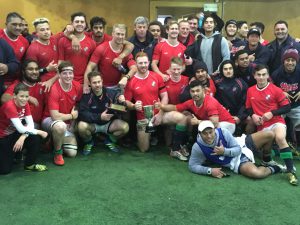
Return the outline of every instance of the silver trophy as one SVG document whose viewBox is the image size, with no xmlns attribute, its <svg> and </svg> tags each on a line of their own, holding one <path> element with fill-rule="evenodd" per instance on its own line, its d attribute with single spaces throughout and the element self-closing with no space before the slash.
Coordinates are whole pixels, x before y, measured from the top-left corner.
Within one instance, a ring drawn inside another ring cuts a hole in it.
<svg viewBox="0 0 300 225">
<path fill-rule="evenodd" d="M 146 127 L 146 133 L 154 133 L 156 131 L 156 127 L 153 125 L 152 121 L 154 114 L 154 106 L 152 105 L 145 105 L 147 106 L 143 106 L 144 115 L 145 117 L 148 121 L 148 125 Z"/>
</svg>

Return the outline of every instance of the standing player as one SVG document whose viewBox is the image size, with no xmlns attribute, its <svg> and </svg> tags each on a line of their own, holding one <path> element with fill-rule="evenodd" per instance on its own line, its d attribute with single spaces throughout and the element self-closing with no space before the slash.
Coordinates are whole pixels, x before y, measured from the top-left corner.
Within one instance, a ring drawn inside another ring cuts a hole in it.
<svg viewBox="0 0 300 225">
<path fill-rule="evenodd" d="M 136 59 L 138 71 L 129 82 L 125 90 L 125 95 L 127 106 L 131 110 L 135 109 L 137 112 L 137 136 L 139 151 L 146 152 L 149 148 L 150 134 L 145 132 L 148 121 L 145 117 L 143 111 L 143 106 L 152 105 L 153 107 L 156 102 L 160 101 L 164 104 L 167 104 L 168 100 L 168 95 L 162 78 L 157 74 L 148 70 L 149 62 L 147 54 L 143 52 L 141 52 L 136 55 Z M 165 113 L 162 111 L 155 110 L 155 115 L 152 119 L 155 126 L 163 124 L 170 125 L 176 124 L 176 127 L 173 138 L 172 149 L 170 153 L 171 156 L 183 161 L 187 161 L 186 152 L 182 151 L 182 146 L 184 141 L 186 128 L 186 118 L 183 114 L 176 112 Z"/>
<path fill-rule="evenodd" d="M 24 166 L 24 169 L 28 171 L 44 171 L 48 168 L 44 165 L 36 164 L 37 155 L 40 149 L 40 137 L 45 138 L 47 137 L 47 133 L 40 130 L 34 129 L 34 124 L 30 112 L 30 108 L 28 104 L 29 94 L 28 87 L 21 83 L 15 86 L 14 93 L 14 97 L 10 100 L 1 106 L 0 111 L 3 113 L 0 113 L 0 174 L 7 174 L 11 172 L 13 165 L 14 154 L 21 151 L 25 146 L 27 150 Z M 22 124 L 22 120 L 26 122 L 26 126 Z"/>
<path fill-rule="evenodd" d="M 78 116 L 78 112 L 76 108 L 76 103 L 80 100 L 82 93 L 82 89 L 81 84 L 73 80 L 74 76 L 72 63 L 66 61 L 62 61 L 58 67 L 59 79 L 55 82 L 51 88 L 48 99 L 49 99 L 48 103 L 46 107 L 44 115 L 44 119 L 42 122 L 42 128 L 52 135 L 54 148 L 54 164 L 61 166 L 64 165 L 63 152 L 70 157 L 75 157 L 77 153 L 77 142 L 74 133 L 74 129 L 75 121 Z"/>
<path fill-rule="evenodd" d="M 126 71 L 122 71 L 121 67 L 117 68 L 113 65 L 113 60 L 119 56 L 122 52 L 124 48 L 124 43 L 126 32 L 126 26 L 123 24 L 115 24 L 113 27 L 113 31 L 112 33 L 113 39 L 98 46 L 92 55 L 90 60 L 87 66 L 84 76 L 84 93 L 89 93 L 89 82 L 87 78 L 87 74 L 97 68 L 102 75 L 103 81 L 103 86 L 108 88 L 110 90 L 114 90 L 118 85 L 118 84 L 125 87 L 127 83 L 128 79 L 132 77 L 136 70 L 135 63 L 131 54 L 123 59 L 122 63 L 122 67 L 126 67 L 127 66 L 130 70 L 126 75 L 122 77 Z"/>
<path fill-rule="evenodd" d="M 57 77 L 56 73 L 57 69 L 58 57 L 58 53 L 57 44 L 60 37 L 62 37 L 62 33 L 58 33 L 57 35 L 52 35 L 51 37 L 51 32 L 49 22 L 47 18 L 38 18 L 34 20 L 33 24 L 35 28 L 37 39 L 31 43 L 26 53 L 26 59 L 35 60 L 38 64 L 40 69 L 41 81 L 42 81 L 46 91 L 48 92 L 55 81 L 56 81 Z"/>
<path fill-rule="evenodd" d="M 29 43 L 26 38 L 24 38 L 21 34 L 23 25 L 22 24 L 22 19 L 21 15 L 15 12 L 10 12 L 12 13 L 7 14 L 6 21 L 6 28 L 0 30 L 0 38 L 3 38 L 13 49 L 16 57 L 19 62 L 22 62 L 23 57 L 29 45 Z M 5 84 L 6 86 L 10 85 L 13 81 L 19 78 L 19 74 L 17 71 L 17 73 L 7 76 L 4 77 Z"/>
<path fill-rule="evenodd" d="M 273 84 L 268 82 L 269 74 L 267 66 L 263 65 L 256 65 L 254 77 L 257 81 L 257 85 L 250 87 L 247 92 L 246 107 L 252 118 L 254 123 L 257 125 L 257 130 L 267 130 L 272 131 L 275 135 L 275 141 L 279 147 L 280 152 L 280 156 L 284 161 L 286 165 L 288 174 L 288 179 L 291 185 L 297 185 L 298 181 L 293 166 L 292 153 L 290 148 L 286 140 L 286 127 L 284 119 L 281 115 L 290 112 L 290 105 L 288 100 L 286 96 L 281 89 L 277 87 Z"/>
<path fill-rule="evenodd" d="M 63 37 L 59 40 L 58 45 L 58 55 L 59 63 L 62 61 L 70 61 L 74 66 L 74 80 L 83 84 L 84 80 L 84 74 L 90 57 L 94 50 L 96 46 L 95 42 L 89 37 L 85 35 L 86 23 L 86 18 L 85 14 L 81 12 L 78 12 L 71 15 L 71 21 L 74 28 L 74 35 L 79 39 L 80 43 L 80 49 L 75 52 L 72 48 L 72 41 L 67 38 L 68 37 Z"/>
<path fill-rule="evenodd" d="M 186 48 L 186 47 L 177 40 L 179 32 L 178 27 L 179 29 L 178 23 L 174 21 L 173 21 L 169 23 L 171 24 L 167 24 L 166 30 L 168 37 L 168 38 L 165 42 L 161 42 L 157 44 L 154 50 L 152 64 L 151 64 L 153 71 L 162 76 L 163 80 L 166 81 L 171 77 L 167 74 L 167 70 L 170 68 L 170 64 L 172 57 L 179 57 L 183 59 L 184 57 L 184 52 Z"/>
</svg>

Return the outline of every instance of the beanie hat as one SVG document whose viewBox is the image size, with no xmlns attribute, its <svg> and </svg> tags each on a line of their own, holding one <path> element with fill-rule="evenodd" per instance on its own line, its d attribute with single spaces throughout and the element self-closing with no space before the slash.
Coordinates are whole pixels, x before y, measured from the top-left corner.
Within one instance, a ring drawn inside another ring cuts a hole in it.
<svg viewBox="0 0 300 225">
<path fill-rule="evenodd" d="M 282 58 L 282 62 L 285 62 L 283 61 L 289 58 L 292 58 L 296 60 L 298 63 L 299 59 L 299 55 L 297 50 L 295 49 L 288 49 L 283 53 Z"/>
<path fill-rule="evenodd" d="M 204 62 L 196 60 L 195 61 L 193 65 L 193 69 L 194 73 L 195 74 L 197 70 L 202 69 L 206 71 L 207 73 L 208 71 L 208 70 L 207 66 Z"/>
<path fill-rule="evenodd" d="M 237 21 L 233 19 L 229 20 L 225 23 L 225 31 L 227 27 L 227 26 L 231 24 L 237 25 Z"/>
</svg>

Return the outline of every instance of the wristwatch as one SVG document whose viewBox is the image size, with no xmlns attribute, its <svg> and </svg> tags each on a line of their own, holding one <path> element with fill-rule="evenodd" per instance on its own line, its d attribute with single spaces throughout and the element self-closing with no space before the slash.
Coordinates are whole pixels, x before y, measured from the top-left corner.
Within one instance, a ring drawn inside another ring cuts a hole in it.
<svg viewBox="0 0 300 225">
<path fill-rule="evenodd" d="M 211 175 L 212 173 L 212 169 L 210 168 L 208 168 L 207 173 L 207 175 Z"/>
</svg>

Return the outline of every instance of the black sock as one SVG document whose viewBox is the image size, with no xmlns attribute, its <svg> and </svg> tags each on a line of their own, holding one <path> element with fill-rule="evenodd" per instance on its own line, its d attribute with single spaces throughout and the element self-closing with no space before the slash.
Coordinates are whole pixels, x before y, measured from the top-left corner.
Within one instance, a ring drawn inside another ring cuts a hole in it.
<svg viewBox="0 0 300 225">
<path fill-rule="evenodd" d="M 285 147 L 287 148 L 280 149 L 280 158 L 283 159 L 287 168 L 288 173 L 289 172 L 293 171 L 293 166 L 292 153 L 290 147 Z"/>
</svg>

